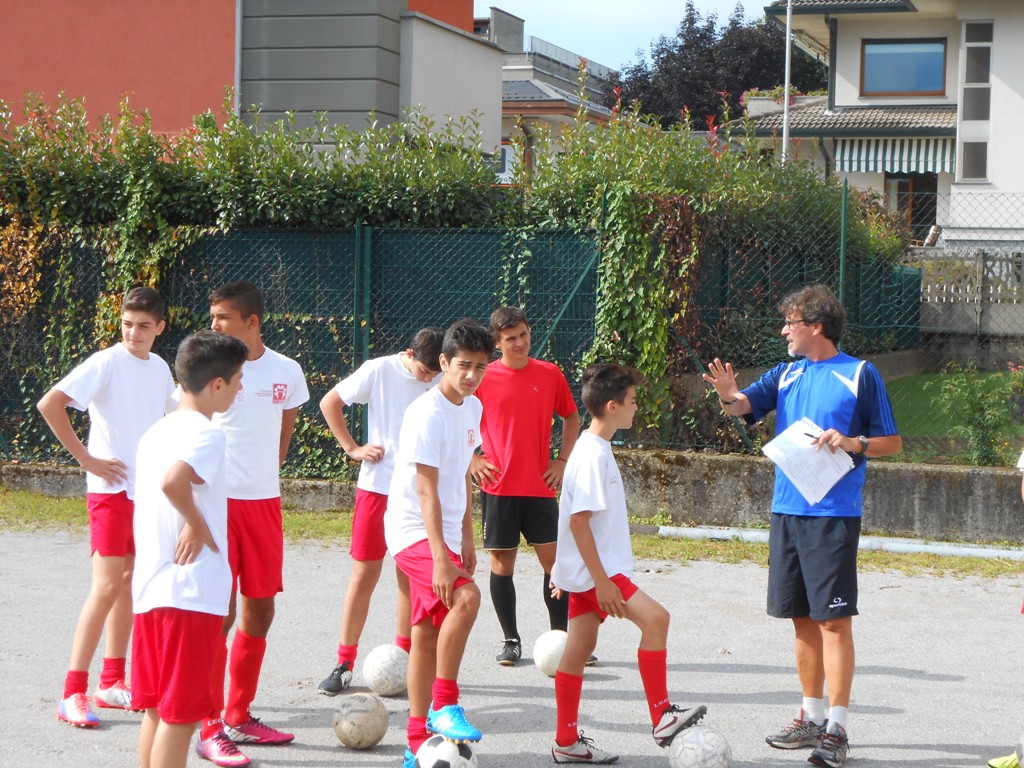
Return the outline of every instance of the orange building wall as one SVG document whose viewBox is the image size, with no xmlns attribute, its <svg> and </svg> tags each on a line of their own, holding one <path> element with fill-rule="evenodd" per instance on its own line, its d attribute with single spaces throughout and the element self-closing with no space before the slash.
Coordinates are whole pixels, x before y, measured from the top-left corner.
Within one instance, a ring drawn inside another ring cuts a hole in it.
<svg viewBox="0 0 1024 768">
<path fill-rule="evenodd" d="M 91 119 L 105 113 L 115 113 L 122 96 L 127 93 L 132 108 L 151 112 L 154 130 L 175 134 L 191 125 L 193 116 L 209 109 L 219 111 L 224 98 L 224 87 L 234 85 L 235 53 L 235 0 L 36 0 L 4 2 L 0 29 L 0 97 L 12 107 L 16 118 L 21 114 L 25 92 L 40 92 L 50 104 L 61 90 L 70 97 L 83 97 Z"/>
<path fill-rule="evenodd" d="M 409 0 L 409 10 L 421 13 L 473 34 L 473 0 Z"/>
</svg>

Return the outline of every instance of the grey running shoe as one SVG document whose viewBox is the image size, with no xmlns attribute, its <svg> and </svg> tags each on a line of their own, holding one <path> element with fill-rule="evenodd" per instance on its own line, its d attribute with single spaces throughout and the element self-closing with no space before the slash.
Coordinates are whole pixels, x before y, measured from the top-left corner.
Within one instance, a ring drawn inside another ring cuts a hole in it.
<svg viewBox="0 0 1024 768">
<path fill-rule="evenodd" d="M 825 768 L 842 768 L 845 763 L 849 748 L 848 738 L 845 729 L 838 725 L 835 733 L 825 732 L 821 738 L 821 745 L 814 750 L 808 759 L 808 763 Z"/>
<path fill-rule="evenodd" d="M 577 741 L 573 744 L 563 747 L 554 742 L 551 749 L 552 760 L 556 764 L 576 763 L 607 764 L 615 763 L 619 756 L 597 748 L 592 740 L 584 736 L 584 732 L 580 730 Z"/>
<path fill-rule="evenodd" d="M 504 666 L 515 666 L 521 657 L 522 650 L 520 640 L 516 639 L 505 639 L 502 651 L 495 657 L 498 664 Z"/>
<path fill-rule="evenodd" d="M 652 734 L 658 746 L 663 747 L 669 746 L 678 733 L 694 725 L 702 719 L 708 708 L 704 705 L 684 709 L 673 705 L 664 710 L 658 724 L 652 728 Z"/>
<path fill-rule="evenodd" d="M 333 669 L 329 676 L 319 683 L 318 690 L 320 694 L 334 697 L 349 687 L 352 677 L 352 671 L 350 662 L 344 662 Z"/>
<path fill-rule="evenodd" d="M 804 713 L 801 709 L 800 718 L 795 719 L 778 733 L 768 736 L 764 739 L 769 746 L 779 749 L 794 749 L 806 747 L 819 747 L 828 724 L 818 725 L 809 720 L 802 719 Z"/>
</svg>

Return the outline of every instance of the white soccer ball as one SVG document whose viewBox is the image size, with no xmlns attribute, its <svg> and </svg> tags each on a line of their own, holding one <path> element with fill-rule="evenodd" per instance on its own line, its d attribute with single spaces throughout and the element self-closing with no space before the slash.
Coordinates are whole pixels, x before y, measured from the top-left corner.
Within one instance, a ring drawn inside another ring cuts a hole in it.
<svg viewBox="0 0 1024 768">
<path fill-rule="evenodd" d="M 559 663 L 567 642 L 567 632 L 560 630 L 551 630 L 540 635 L 535 642 L 533 648 L 533 657 L 535 665 L 548 677 L 554 677 L 557 671 Z"/>
<path fill-rule="evenodd" d="M 407 674 L 409 659 L 409 654 L 401 648 L 395 645 L 381 645 L 371 651 L 364 660 L 362 671 L 363 678 L 369 688 L 375 693 L 381 696 L 397 696 L 405 693 L 407 686 Z"/>
<path fill-rule="evenodd" d="M 468 743 L 457 743 L 450 741 L 439 735 L 434 735 L 427 739 L 416 752 L 415 763 L 416 768 L 469 768 L 477 766 L 477 761 L 474 751 Z"/>
<path fill-rule="evenodd" d="M 730 745 L 722 734 L 709 726 L 698 724 L 684 730 L 673 739 L 670 749 L 670 761 L 672 768 L 730 768 L 732 761 L 732 754 Z"/>
<path fill-rule="evenodd" d="M 348 747 L 361 750 L 368 749 L 380 742 L 388 729 L 388 711 L 379 697 L 371 693 L 353 693 L 344 697 L 333 717 L 333 729 L 340 743 Z"/>
</svg>

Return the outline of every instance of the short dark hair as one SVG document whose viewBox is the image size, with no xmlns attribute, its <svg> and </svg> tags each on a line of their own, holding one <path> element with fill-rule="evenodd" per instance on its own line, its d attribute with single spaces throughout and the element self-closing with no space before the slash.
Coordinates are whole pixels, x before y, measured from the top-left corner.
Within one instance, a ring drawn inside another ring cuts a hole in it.
<svg viewBox="0 0 1024 768">
<path fill-rule="evenodd" d="M 262 322 L 265 309 L 264 297 L 261 290 L 253 284 L 243 280 L 238 280 L 226 284 L 212 291 L 209 296 L 209 305 L 229 302 L 239 311 L 244 319 L 254 315 Z"/>
<path fill-rule="evenodd" d="M 228 381 L 240 370 L 248 355 L 248 350 L 245 344 L 234 337 L 203 329 L 186 337 L 179 346 L 175 358 L 175 372 L 182 389 L 189 393 L 198 393 L 217 377 Z"/>
<path fill-rule="evenodd" d="M 159 293 L 151 287 L 145 286 L 138 286 L 128 291 L 122 302 L 122 311 L 144 312 L 150 315 L 159 322 L 165 318 L 165 304 Z"/>
<path fill-rule="evenodd" d="M 814 284 L 792 292 L 782 299 L 779 305 L 779 310 L 784 317 L 792 313 L 799 313 L 804 321 L 809 324 L 821 324 L 823 335 L 838 346 L 841 341 L 844 332 L 846 312 L 835 293 L 828 286 L 821 284 Z"/>
<path fill-rule="evenodd" d="M 415 334 L 410 343 L 413 359 L 425 366 L 432 371 L 440 371 L 439 355 L 441 354 L 445 330 L 437 326 L 429 326 L 421 329 Z"/>
<path fill-rule="evenodd" d="M 593 417 L 599 418 L 604 415 L 607 403 L 613 400 L 618 403 L 624 403 L 628 388 L 637 386 L 642 383 L 643 377 L 640 372 L 628 366 L 613 364 L 593 364 L 584 371 L 582 378 L 582 399 L 589 414 Z"/>
<path fill-rule="evenodd" d="M 490 328 L 496 339 L 500 331 L 515 327 L 521 323 L 530 326 L 525 311 L 518 307 L 504 306 L 498 308 L 493 311 L 490 317 Z"/>
<path fill-rule="evenodd" d="M 494 348 L 493 338 L 489 330 L 473 318 L 464 318 L 455 322 L 445 333 L 442 346 L 442 353 L 449 361 L 462 352 L 474 353 L 483 352 L 492 355 Z"/>
</svg>

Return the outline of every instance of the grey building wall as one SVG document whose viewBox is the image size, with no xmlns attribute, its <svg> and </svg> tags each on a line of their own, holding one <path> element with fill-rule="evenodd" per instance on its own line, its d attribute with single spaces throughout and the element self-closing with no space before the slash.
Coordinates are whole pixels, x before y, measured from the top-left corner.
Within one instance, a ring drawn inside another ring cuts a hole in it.
<svg viewBox="0 0 1024 768">
<path fill-rule="evenodd" d="M 312 124 L 315 112 L 327 112 L 329 123 L 343 123 L 359 131 L 367 126 L 367 114 L 374 110 L 382 123 L 399 119 L 400 39 L 400 14 L 407 9 L 407 0 L 242 0 L 240 68 L 240 104 L 243 114 L 252 105 L 261 104 L 263 124 L 282 118 L 286 110 L 294 111 L 298 128 Z"/>
</svg>

